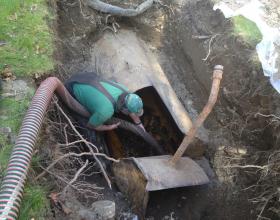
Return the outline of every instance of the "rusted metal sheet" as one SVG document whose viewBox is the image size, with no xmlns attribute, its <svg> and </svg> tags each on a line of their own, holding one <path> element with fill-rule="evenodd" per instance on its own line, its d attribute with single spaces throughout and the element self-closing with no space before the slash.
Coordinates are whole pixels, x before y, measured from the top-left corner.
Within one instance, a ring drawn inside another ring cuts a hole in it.
<svg viewBox="0 0 280 220">
<path fill-rule="evenodd" d="M 187 157 L 181 158 L 175 165 L 171 165 L 170 162 L 171 156 L 159 156 L 136 158 L 132 158 L 142 172 L 145 177 L 147 181 L 146 190 L 151 191 L 173 188 L 188 186 L 201 185 L 209 183 L 209 179 L 201 167 L 191 159 Z"/>
<path fill-rule="evenodd" d="M 144 219 L 150 191 L 172 188 L 187 186 L 207 184 L 209 180 L 207 176 L 198 164 L 189 158 L 185 157 L 181 158 L 180 162 L 177 167 L 166 166 L 171 157 L 172 156 L 156 156 L 158 157 L 130 158 L 124 159 L 119 162 L 112 165 L 116 183 L 122 193 L 129 197 L 132 204 L 132 208 L 135 213 L 139 215 L 140 219 Z"/>
<path fill-rule="evenodd" d="M 142 219 L 144 218 L 149 198 L 149 193 L 146 189 L 147 181 L 145 177 L 139 169 L 135 164 L 133 160 L 129 159 L 125 159 L 123 160 L 122 160 L 118 163 L 114 163 L 113 166 L 113 170 L 115 178 L 116 183 L 120 190 L 122 192 L 129 198 L 132 204 L 132 208 L 135 213 Z"/>
</svg>

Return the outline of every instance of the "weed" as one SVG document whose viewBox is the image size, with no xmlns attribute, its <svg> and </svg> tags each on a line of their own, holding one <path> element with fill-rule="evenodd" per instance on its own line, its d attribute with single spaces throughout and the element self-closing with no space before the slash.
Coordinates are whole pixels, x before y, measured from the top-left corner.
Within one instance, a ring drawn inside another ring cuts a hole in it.
<svg viewBox="0 0 280 220">
<path fill-rule="evenodd" d="M 4 175 L 4 172 L 6 168 L 12 149 L 12 146 L 9 144 L 8 143 L 6 137 L 5 137 L 2 135 L 0 135 L 0 180 L 2 179 L 2 175 Z"/>
<path fill-rule="evenodd" d="M 254 47 L 262 40 L 262 35 L 255 23 L 252 21 L 251 21 L 243 16 L 236 16 L 232 18 L 232 19 L 234 26 L 234 34 L 238 36 L 241 36 L 243 40 L 251 46 Z"/>
<path fill-rule="evenodd" d="M 35 219 L 37 220 L 41 219 L 45 219 L 46 214 L 49 207 L 49 202 L 46 195 L 47 190 L 43 187 L 41 186 L 27 185 L 25 188 L 24 195 L 20 212 L 19 220 Z"/>
</svg>

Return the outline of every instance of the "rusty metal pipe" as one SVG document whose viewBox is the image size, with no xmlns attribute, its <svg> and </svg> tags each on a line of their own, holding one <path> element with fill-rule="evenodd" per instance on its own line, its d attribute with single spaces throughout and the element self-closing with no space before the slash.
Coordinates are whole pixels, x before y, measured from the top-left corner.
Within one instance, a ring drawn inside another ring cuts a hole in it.
<svg viewBox="0 0 280 220">
<path fill-rule="evenodd" d="M 187 135 L 183 140 L 173 157 L 172 156 L 171 162 L 172 164 L 176 164 L 176 163 L 182 156 L 191 142 L 192 142 L 195 136 L 198 129 L 203 123 L 209 114 L 212 110 L 217 100 L 220 84 L 221 78 L 222 80 L 223 70 L 223 66 L 219 65 L 214 66 L 212 86 L 209 98 L 207 103 L 192 126 Z"/>
<path fill-rule="evenodd" d="M 36 140 L 47 108 L 55 91 L 70 108 L 83 116 L 88 117 L 89 113 L 72 97 L 58 78 L 54 77 L 49 77 L 41 83 L 33 98 L 30 106 L 25 116 L 11 156 L 8 165 L 4 178 L 2 180 L 0 190 L 0 220 L 13 220 L 17 219 L 24 190 L 24 186 L 26 179 L 32 156 L 34 145 Z"/>
</svg>

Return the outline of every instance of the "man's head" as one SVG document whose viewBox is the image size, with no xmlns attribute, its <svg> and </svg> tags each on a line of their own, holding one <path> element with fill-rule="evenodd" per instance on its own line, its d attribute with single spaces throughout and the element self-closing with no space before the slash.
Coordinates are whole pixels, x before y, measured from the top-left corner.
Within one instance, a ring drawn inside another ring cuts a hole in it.
<svg viewBox="0 0 280 220">
<path fill-rule="evenodd" d="M 130 93 L 126 95 L 125 98 L 124 106 L 128 113 L 133 113 L 138 116 L 141 116 L 143 113 L 143 103 L 141 98 L 137 95 L 133 93 Z"/>
</svg>

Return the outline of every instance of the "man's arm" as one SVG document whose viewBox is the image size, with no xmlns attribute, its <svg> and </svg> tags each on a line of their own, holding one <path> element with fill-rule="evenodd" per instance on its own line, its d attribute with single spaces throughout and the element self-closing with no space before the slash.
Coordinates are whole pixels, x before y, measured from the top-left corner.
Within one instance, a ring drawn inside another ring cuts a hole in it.
<svg viewBox="0 0 280 220">
<path fill-rule="evenodd" d="M 92 129 L 99 131 L 103 131 L 112 130 L 118 127 L 119 125 L 119 123 L 114 124 L 110 125 L 105 125 L 104 123 L 110 118 L 111 118 L 114 112 L 112 108 L 110 112 L 108 109 L 104 109 L 104 110 L 96 112 L 91 116 L 87 124 L 87 128 L 88 126 L 91 130 Z"/>
<path fill-rule="evenodd" d="M 90 123 L 87 124 L 87 128 L 88 126 L 91 130 L 92 129 L 99 131 L 105 131 L 112 130 L 118 127 L 120 123 L 119 121 L 118 123 L 110 125 L 100 125 L 96 127 L 91 125 Z"/>
</svg>

